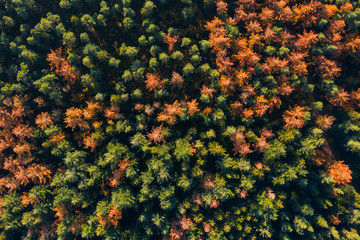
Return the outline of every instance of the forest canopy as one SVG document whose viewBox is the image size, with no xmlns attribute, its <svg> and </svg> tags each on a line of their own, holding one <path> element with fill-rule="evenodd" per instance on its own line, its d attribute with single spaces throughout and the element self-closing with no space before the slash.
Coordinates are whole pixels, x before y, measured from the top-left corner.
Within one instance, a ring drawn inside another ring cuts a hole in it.
<svg viewBox="0 0 360 240">
<path fill-rule="evenodd" d="M 47 1 L 25 0 L 0 0 L 0 240 L 135 239 L 193 240 L 202 239 L 344 239 L 353 240 L 360 239 L 360 33 L 360 2 L 353 0 L 108 0 L 61 0 Z"/>
</svg>

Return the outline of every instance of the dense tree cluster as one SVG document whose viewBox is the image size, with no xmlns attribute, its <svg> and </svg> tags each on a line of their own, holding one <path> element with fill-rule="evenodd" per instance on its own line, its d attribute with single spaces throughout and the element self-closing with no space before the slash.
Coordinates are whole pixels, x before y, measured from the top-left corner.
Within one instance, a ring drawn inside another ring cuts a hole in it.
<svg viewBox="0 0 360 240">
<path fill-rule="evenodd" d="M 198 0 L 62 0 L 58 1 L 0 0 L 0 239 L 172 239 L 360 239 L 360 69 L 360 3 L 352 0 Z"/>
</svg>

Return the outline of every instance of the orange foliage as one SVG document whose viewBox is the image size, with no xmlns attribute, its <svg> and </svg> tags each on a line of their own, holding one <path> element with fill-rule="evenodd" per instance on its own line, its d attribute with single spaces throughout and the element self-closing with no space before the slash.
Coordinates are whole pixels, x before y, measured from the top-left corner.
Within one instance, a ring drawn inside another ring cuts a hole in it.
<svg viewBox="0 0 360 240">
<path fill-rule="evenodd" d="M 285 128 L 302 128 L 304 124 L 304 119 L 303 119 L 305 115 L 305 110 L 307 110 L 307 107 L 297 106 L 296 106 L 288 110 L 286 110 L 283 115 L 283 119 L 285 123 L 284 129 Z"/>
<path fill-rule="evenodd" d="M 242 110 L 243 104 L 242 104 L 238 101 L 235 102 L 230 104 L 230 107 L 232 111 L 232 114 L 235 116 L 240 116 L 242 112 Z"/>
<path fill-rule="evenodd" d="M 317 118 L 316 123 L 319 128 L 323 130 L 327 130 L 330 129 L 334 121 L 336 120 L 335 117 L 326 115 L 322 115 Z"/>
<path fill-rule="evenodd" d="M 253 32 L 256 33 L 262 32 L 263 30 L 260 23 L 257 21 L 251 21 L 244 27 L 246 28 L 248 32 L 253 33 Z"/>
<path fill-rule="evenodd" d="M 11 146 L 9 143 L 1 139 L 0 140 L 0 153 L 4 152 L 3 151 Z"/>
<path fill-rule="evenodd" d="M 334 179 L 334 183 L 337 184 L 346 184 L 351 182 L 352 178 L 352 172 L 349 167 L 349 166 L 343 163 L 345 161 L 337 161 L 329 167 L 328 170 L 329 175 Z"/>
<path fill-rule="evenodd" d="M 123 219 L 122 218 L 122 214 L 121 210 L 116 208 L 112 205 L 111 205 L 108 216 L 109 221 L 115 228 L 118 227 L 119 223 L 119 220 Z"/>
<path fill-rule="evenodd" d="M 256 144 L 255 142 L 255 147 L 257 151 L 262 152 L 269 147 L 269 144 L 267 143 L 267 139 L 272 138 L 274 135 L 270 129 L 270 131 L 265 128 L 263 128 L 260 136 L 257 140 Z M 261 164 L 260 162 L 259 164 Z"/>
<path fill-rule="evenodd" d="M 123 160 L 122 159 L 118 165 L 119 168 L 115 170 L 112 172 L 114 176 L 109 179 L 110 180 L 110 184 L 108 184 L 112 187 L 116 187 L 118 186 L 122 183 L 123 179 L 123 176 L 126 170 L 130 165 L 130 161 L 126 159 Z"/>
<path fill-rule="evenodd" d="M 59 221 L 61 221 L 69 215 L 68 207 L 66 205 L 62 204 L 60 205 L 56 205 L 54 209 L 55 213 L 55 217 L 57 217 Z"/>
<path fill-rule="evenodd" d="M 271 188 L 268 188 L 267 191 L 267 197 L 274 200 L 276 196 L 276 195 Z"/>
<path fill-rule="evenodd" d="M 220 205 L 220 201 L 216 199 L 214 199 L 211 201 L 210 208 L 218 208 Z"/>
<path fill-rule="evenodd" d="M 198 205 L 203 206 L 203 204 L 204 204 L 200 194 L 198 193 L 193 193 L 192 198 L 191 197 L 192 202 L 196 203 Z"/>
<path fill-rule="evenodd" d="M 12 157 L 14 156 L 9 156 L 4 159 L 3 168 L 3 169 L 7 170 L 11 172 L 15 172 L 16 171 L 18 166 L 20 165 L 18 161 L 17 160 Z"/>
<path fill-rule="evenodd" d="M 85 135 L 84 139 L 83 140 L 84 148 L 86 149 L 90 148 L 91 152 L 93 152 L 93 151 L 97 146 L 97 142 L 89 135 Z"/>
<path fill-rule="evenodd" d="M 89 129 L 89 124 L 85 121 L 82 119 L 83 115 L 83 110 L 76 108 L 72 107 L 72 108 L 66 110 L 66 116 L 64 120 L 65 123 L 67 123 L 67 126 L 65 127 L 71 127 L 72 129 L 73 132 L 75 128 L 78 127 L 81 129 Z"/>
<path fill-rule="evenodd" d="M 345 44 L 345 48 L 352 53 L 355 53 L 359 51 L 360 49 L 360 37 L 358 36 L 350 36 L 350 41 Z"/>
<path fill-rule="evenodd" d="M 275 38 L 276 34 L 272 29 L 273 28 L 267 27 L 264 32 L 264 39 L 266 44 L 270 44 Z"/>
<path fill-rule="evenodd" d="M 154 126 L 151 132 L 147 134 L 147 138 L 148 136 L 149 140 L 151 140 L 156 144 L 158 144 L 160 142 L 165 142 L 165 141 L 162 135 L 161 134 L 162 129 L 162 125 L 159 125 L 161 126 L 154 128 Z"/>
<path fill-rule="evenodd" d="M 234 147 L 233 152 L 234 150 L 235 154 L 239 154 L 242 157 L 246 157 L 246 155 L 253 152 L 250 148 L 250 144 L 246 142 L 244 133 L 238 130 L 237 130 L 234 136 L 231 137 L 231 139 L 234 143 Z"/>
<path fill-rule="evenodd" d="M 50 177 L 51 172 L 47 167 L 35 164 L 28 165 L 35 159 L 31 151 L 36 150 L 36 146 L 30 141 L 33 136 L 33 128 L 22 118 L 32 113 L 26 105 L 26 99 L 18 96 L 4 98 L 0 107 L 0 164 L 3 170 L 7 171 L 6 175 L 0 179 L 0 192 L 10 192 L 15 190 L 32 182 L 36 184 L 39 183 L 45 183 Z M 13 150 L 4 154 L 4 150 L 9 148 Z"/>
<path fill-rule="evenodd" d="M 210 115 L 212 111 L 211 107 L 207 107 L 203 110 L 203 114 L 207 115 L 208 117 L 209 113 Z"/>
<path fill-rule="evenodd" d="M 53 122 L 49 113 L 47 112 L 42 112 L 41 114 L 37 115 L 37 118 L 35 119 L 35 123 L 43 130 L 52 125 L 53 123 Z"/>
<path fill-rule="evenodd" d="M 190 218 L 188 218 L 184 215 L 176 214 L 176 218 L 171 220 L 171 227 L 169 236 L 171 240 L 176 240 L 185 239 L 184 236 L 184 231 L 189 230 L 190 226 L 194 225 L 193 224 Z M 164 239 L 169 239 L 165 237 Z"/>
<path fill-rule="evenodd" d="M 289 6 L 286 6 L 286 2 L 282 0 L 280 1 L 278 1 L 276 5 L 277 5 L 278 16 L 275 19 L 279 21 L 293 21 L 293 15 L 294 15 L 292 10 L 291 10 Z"/>
<path fill-rule="evenodd" d="M 336 5 L 330 4 L 325 4 L 325 9 L 326 7 L 328 17 L 331 17 L 335 15 L 339 10 Z"/>
<path fill-rule="evenodd" d="M 74 84 L 76 79 L 78 79 L 78 74 L 73 71 L 69 61 L 65 58 L 63 57 L 61 48 L 59 48 L 54 51 L 53 50 L 48 54 L 46 59 L 49 63 L 51 70 L 55 69 L 56 73 L 61 76 L 71 84 Z"/>
<path fill-rule="evenodd" d="M 326 57 L 321 56 L 318 61 L 319 65 L 319 69 L 321 74 L 321 77 L 324 79 L 333 79 L 339 76 L 340 76 L 341 68 L 337 67 L 337 66 L 336 62 L 325 58 Z"/>
<path fill-rule="evenodd" d="M 208 31 L 213 32 L 216 28 L 220 28 L 219 27 L 224 25 L 225 23 L 217 17 L 213 17 L 215 18 L 211 21 L 206 23 L 205 27 Z"/>
<path fill-rule="evenodd" d="M 56 134 L 52 136 L 49 140 L 52 144 L 59 144 L 64 138 L 65 140 L 65 136 L 64 134 L 60 129 L 59 133 Z"/>
<path fill-rule="evenodd" d="M 47 179 L 51 180 L 51 171 L 45 167 L 38 164 L 32 163 L 31 165 L 26 168 L 26 173 L 31 180 L 35 183 L 38 184 L 42 184 L 46 183 Z"/>
<path fill-rule="evenodd" d="M 20 141 L 24 141 L 25 138 L 29 138 L 35 136 L 32 134 L 33 128 L 27 125 L 19 123 L 13 130 L 12 133 L 20 139 Z"/>
<path fill-rule="evenodd" d="M 230 47 L 230 38 L 226 37 L 225 30 L 225 26 L 224 28 L 225 22 L 219 19 L 220 18 L 215 17 L 212 21 L 206 23 L 205 28 L 209 31 L 211 32 L 209 41 L 213 47 L 213 51 L 216 52 L 220 52 L 220 51 Z"/>
<path fill-rule="evenodd" d="M 213 97 L 213 93 L 217 92 L 216 91 L 215 89 L 209 88 L 207 86 L 203 85 L 200 91 L 201 91 L 201 95 L 202 94 L 208 95 L 211 99 Z"/>
<path fill-rule="evenodd" d="M 121 118 L 121 114 L 119 112 L 119 108 L 113 105 L 110 107 L 105 109 L 105 117 L 109 120 L 117 120 Z"/>
<path fill-rule="evenodd" d="M 22 155 L 26 154 L 30 155 L 31 154 L 32 146 L 28 143 L 26 142 L 22 144 L 17 144 L 13 149 L 13 150 L 18 156 L 22 156 Z"/>
<path fill-rule="evenodd" d="M 216 59 L 216 64 L 220 73 L 230 72 L 232 71 L 231 66 L 235 65 L 234 64 L 230 58 L 225 56 L 220 56 L 218 55 Z"/>
<path fill-rule="evenodd" d="M 207 172 L 201 181 L 204 188 L 208 191 L 209 191 L 215 187 L 215 176 L 212 174 L 208 173 Z"/>
<path fill-rule="evenodd" d="M 349 12 L 353 10 L 353 6 L 352 3 L 348 2 L 345 3 L 341 6 L 340 11 L 344 13 Z"/>
<path fill-rule="evenodd" d="M 330 224 L 335 225 L 339 225 L 341 222 L 342 221 L 338 218 L 339 214 L 336 215 L 338 216 L 333 215 L 329 215 L 328 217 Z"/>
<path fill-rule="evenodd" d="M 29 176 L 27 176 L 27 172 L 26 172 L 24 167 L 21 166 L 20 165 L 14 173 L 16 179 L 21 185 L 25 185 L 29 183 L 30 181 Z"/>
<path fill-rule="evenodd" d="M 265 95 L 261 95 L 256 98 L 256 103 L 254 107 L 254 111 L 256 115 L 260 117 L 264 115 L 271 107 L 268 100 L 263 96 Z"/>
<path fill-rule="evenodd" d="M 46 106 L 46 103 L 42 97 L 38 97 L 33 100 L 33 101 L 38 104 L 39 107 L 43 107 Z"/>
<path fill-rule="evenodd" d="M 76 79 L 77 79 L 77 75 L 72 71 L 72 67 L 71 66 L 69 61 L 68 63 L 67 59 L 65 62 L 64 60 L 60 68 L 56 72 L 66 80 L 70 83 L 73 84 L 74 84 Z"/>
<path fill-rule="evenodd" d="M 353 103 L 360 107 L 360 88 L 355 91 L 352 91 L 350 95 L 350 97 Z"/>
<path fill-rule="evenodd" d="M 227 12 L 228 8 L 228 4 L 225 2 L 221 0 L 219 0 L 216 2 L 217 8 L 217 14 L 220 15 L 225 14 Z"/>
<path fill-rule="evenodd" d="M 304 27 L 309 27 L 315 24 L 317 21 L 319 17 L 319 14 L 314 14 L 314 11 L 315 13 L 317 7 L 317 3 L 314 3 L 312 2 L 306 5 L 302 4 L 298 4 L 294 7 L 293 8 L 294 16 L 293 21 L 296 22 L 301 22 Z"/>
<path fill-rule="evenodd" d="M 338 94 L 335 96 L 330 98 L 330 103 L 335 106 L 340 106 L 342 107 L 349 101 L 350 97 L 349 99 L 350 95 L 343 89 L 340 89 Z"/>
<path fill-rule="evenodd" d="M 260 19 L 262 20 L 263 24 L 268 25 L 270 25 L 274 19 L 274 10 L 269 9 L 268 7 L 264 7 L 263 9 L 262 7 L 262 11 L 259 15 Z"/>
<path fill-rule="evenodd" d="M 252 109 L 244 108 L 242 112 L 242 113 L 244 116 L 244 117 L 248 119 L 249 118 L 253 118 L 254 112 Z"/>
<path fill-rule="evenodd" d="M 298 38 L 297 39 L 294 44 L 298 51 L 308 50 L 311 46 L 311 45 L 317 43 L 318 41 L 318 34 L 314 33 L 314 31 L 306 32 L 308 31 L 304 30 L 302 35 L 300 34 L 297 35 Z"/>
<path fill-rule="evenodd" d="M 295 89 L 293 87 L 286 83 L 283 84 L 278 87 L 279 93 L 280 95 L 284 95 L 287 96 L 291 94 Z"/>
<path fill-rule="evenodd" d="M 30 204 L 34 204 L 34 200 L 33 202 L 28 196 L 28 193 L 24 192 L 22 196 L 21 194 L 21 197 L 22 201 L 21 199 L 22 204 L 25 204 L 23 205 L 28 206 Z"/>
<path fill-rule="evenodd" d="M 184 215 L 183 215 L 180 221 L 180 225 L 183 231 L 184 230 L 188 230 L 193 224 L 190 218 L 188 218 Z"/>
<path fill-rule="evenodd" d="M 83 112 L 84 118 L 88 120 L 93 118 L 97 112 L 101 110 L 101 107 L 99 103 L 97 102 L 90 102 L 86 101 L 87 105 L 87 108 L 83 110 Z"/>
<path fill-rule="evenodd" d="M 172 52 L 174 49 L 174 44 L 178 41 L 179 37 L 180 36 L 176 35 L 172 37 L 171 38 L 170 34 L 167 34 L 165 37 L 164 42 L 169 45 L 168 50 L 168 52 Z"/>
<path fill-rule="evenodd" d="M 190 116 L 194 115 L 195 113 L 199 112 L 199 110 L 197 106 L 198 106 L 198 102 L 197 104 L 196 99 L 194 99 L 192 100 L 187 102 L 188 112 Z"/>
<path fill-rule="evenodd" d="M 203 222 L 203 228 L 205 233 L 206 233 L 210 232 L 211 224 L 207 222 Z"/>
<path fill-rule="evenodd" d="M 176 120 L 176 117 L 181 115 L 182 111 L 181 104 L 180 104 L 177 99 L 173 104 L 165 104 L 165 108 L 164 111 L 159 114 L 157 118 L 158 121 L 164 121 L 168 123 L 169 124 L 175 124 Z"/>
<path fill-rule="evenodd" d="M 195 145 L 196 144 L 192 143 L 189 150 L 192 154 L 195 154 L 197 151 L 196 147 L 195 149 Z"/>
<path fill-rule="evenodd" d="M 288 47 L 291 42 L 292 44 L 292 42 L 295 37 L 295 36 L 290 33 L 289 32 L 289 31 L 285 29 L 286 30 L 281 31 L 280 33 L 280 37 L 281 45 L 284 46 Z"/>
<path fill-rule="evenodd" d="M 175 86 L 179 88 L 181 88 L 184 82 L 184 78 L 178 73 L 173 71 L 172 73 L 172 77 L 170 81 L 171 85 Z"/>
<path fill-rule="evenodd" d="M 219 79 L 218 83 L 221 88 L 221 92 L 224 94 L 229 95 L 233 92 L 234 92 L 235 88 L 235 83 L 231 78 L 226 75 L 221 75 L 220 79 Z"/>
<path fill-rule="evenodd" d="M 264 165 L 260 162 L 256 162 L 258 163 L 254 163 L 256 164 L 254 165 L 258 170 L 262 170 L 263 166 Z"/>
<path fill-rule="evenodd" d="M 241 70 L 235 72 L 236 74 L 237 85 L 240 87 L 242 87 L 246 82 L 247 84 L 248 79 L 251 77 L 249 72 L 245 71 L 241 69 Z"/>
<path fill-rule="evenodd" d="M 288 61 L 284 59 L 282 60 L 277 57 L 271 57 L 266 59 L 266 63 L 264 64 L 263 65 L 266 70 L 268 71 L 265 71 L 269 74 L 278 73 L 281 69 L 285 68 L 288 64 Z"/>
<path fill-rule="evenodd" d="M 243 189 L 243 191 L 242 189 L 239 195 L 240 198 L 244 199 L 249 195 L 246 190 Z"/>
<path fill-rule="evenodd" d="M 147 73 L 146 76 L 147 79 L 145 80 L 146 86 L 146 88 L 150 91 L 155 91 L 162 88 L 163 87 L 163 83 L 160 79 L 160 77 L 158 73 Z"/>
<path fill-rule="evenodd" d="M 61 47 L 55 50 L 56 51 L 50 50 L 51 51 L 47 56 L 46 60 L 49 62 L 50 68 L 52 71 L 55 67 L 56 70 L 61 68 L 60 67 L 61 65 L 63 60 L 64 60 L 62 56 L 62 51 Z"/>
</svg>

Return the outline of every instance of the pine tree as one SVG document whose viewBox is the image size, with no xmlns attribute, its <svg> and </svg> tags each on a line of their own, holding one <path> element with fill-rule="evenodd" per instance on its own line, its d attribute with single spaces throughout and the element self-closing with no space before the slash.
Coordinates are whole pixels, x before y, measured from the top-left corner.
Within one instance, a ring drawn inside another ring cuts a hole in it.
<svg viewBox="0 0 360 240">
<path fill-rule="evenodd" d="M 336 184 L 347 184 L 351 182 L 352 178 L 352 172 L 349 168 L 349 166 L 343 163 L 345 161 L 337 161 L 328 168 L 328 173 L 329 173 L 331 177 L 333 177 L 335 181 L 333 182 Z"/>
<path fill-rule="evenodd" d="M 147 79 L 145 80 L 146 86 L 146 88 L 150 91 L 154 91 L 162 88 L 163 87 L 163 83 L 160 79 L 160 77 L 158 73 L 147 73 L 146 76 Z"/>
</svg>

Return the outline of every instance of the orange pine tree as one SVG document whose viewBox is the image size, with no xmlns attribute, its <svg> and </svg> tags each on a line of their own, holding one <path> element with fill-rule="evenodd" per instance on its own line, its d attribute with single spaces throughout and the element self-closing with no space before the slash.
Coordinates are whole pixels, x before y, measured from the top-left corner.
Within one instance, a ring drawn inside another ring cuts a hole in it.
<svg viewBox="0 0 360 240">
<path fill-rule="evenodd" d="M 61 76 L 67 81 L 71 84 L 74 84 L 77 78 L 77 74 L 76 73 L 72 71 L 72 68 L 69 61 L 68 60 L 64 60 L 61 65 L 60 68 L 56 72 Z"/>
<path fill-rule="evenodd" d="M 78 74 L 73 71 L 70 63 L 62 54 L 62 50 L 63 49 L 59 48 L 57 50 L 53 51 L 53 50 L 48 54 L 46 59 L 49 63 L 51 70 L 55 70 L 56 73 L 61 76 L 67 81 L 71 84 L 74 84 L 76 79 L 78 78 Z"/>
<path fill-rule="evenodd" d="M 67 126 L 65 127 L 70 127 L 74 131 L 76 127 L 79 127 L 81 129 L 89 129 L 89 124 L 85 121 L 82 119 L 83 115 L 83 111 L 80 109 L 72 107 L 72 108 L 66 110 L 66 116 L 64 120 L 65 123 L 67 123 Z"/>
<path fill-rule="evenodd" d="M 256 102 L 254 107 L 254 111 L 256 115 L 257 116 L 262 117 L 271 107 L 269 102 L 268 99 L 265 98 L 264 95 L 261 95 L 256 98 Z"/>
<path fill-rule="evenodd" d="M 158 73 L 147 73 L 145 82 L 146 84 L 146 88 L 150 91 L 155 91 L 162 88 L 163 86 L 163 82 L 162 82 Z"/>
<path fill-rule="evenodd" d="M 330 129 L 334 121 L 336 120 L 335 117 L 326 115 L 322 115 L 318 117 L 316 121 L 316 125 L 321 129 L 323 130 L 327 130 Z"/>
<path fill-rule="evenodd" d="M 244 133 L 241 131 L 237 130 L 234 136 L 231 137 L 231 139 L 234 143 L 234 145 L 233 152 L 234 150 L 235 154 L 239 154 L 242 157 L 246 157 L 246 155 L 253 152 L 254 151 L 250 149 L 250 144 L 246 142 Z"/>
<path fill-rule="evenodd" d="M 192 100 L 187 102 L 188 112 L 190 116 L 194 115 L 195 113 L 199 112 L 197 100 L 196 102 L 196 99 L 194 99 Z"/>
<path fill-rule="evenodd" d="M 87 120 L 89 120 L 93 118 L 97 112 L 101 110 L 101 107 L 99 103 L 97 102 L 90 102 L 86 101 L 87 105 L 87 109 L 86 107 L 83 111 L 84 118 Z"/>
<path fill-rule="evenodd" d="M 130 161 L 126 159 L 123 160 L 122 159 L 118 165 L 119 168 L 113 171 L 113 177 L 112 177 L 109 179 L 110 183 L 109 185 L 112 187 L 116 187 L 120 185 L 123 181 L 123 177 L 127 168 L 130 166 Z"/>
<path fill-rule="evenodd" d="M 31 127 L 27 125 L 19 123 L 13 130 L 12 133 L 20 139 L 20 141 L 24 141 L 26 139 L 24 138 L 29 138 L 35 136 L 32 133 L 33 130 L 35 130 Z"/>
<path fill-rule="evenodd" d="M 340 89 L 338 94 L 335 96 L 330 98 L 330 103 L 335 106 L 339 106 L 343 107 L 349 100 L 350 99 L 350 95 L 344 89 Z"/>
<path fill-rule="evenodd" d="M 172 73 L 172 77 L 170 81 L 170 84 L 179 88 L 181 88 L 182 87 L 184 82 L 184 78 L 178 73 L 174 71 Z"/>
<path fill-rule="evenodd" d="M 346 184 L 351 182 L 352 178 L 352 172 L 349 167 L 349 166 L 343 163 L 345 161 L 337 161 L 329 167 L 328 170 L 329 175 L 334 179 L 334 183 L 337 184 Z"/>
<path fill-rule="evenodd" d="M 178 35 L 172 36 L 169 34 L 168 33 L 165 37 L 164 42 L 169 45 L 168 48 L 168 52 L 170 53 L 174 50 L 174 46 L 177 42 L 179 38 L 179 36 Z"/>
<path fill-rule="evenodd" d="M 285 128 L 302 128 L 304 124 L 304 119 L 303 119 L 305 115 L 305 110 L 307 110 L 307 107 L 300 106 L 296 106 L 292 108 L 289 109 L 291 110 L 286 110 L 283 115 L 283 119 L 285 123 L 284 129 Z"/>
<path fill-rule="evenodd" d="M 207 95 L 211 98 L 213 98 L 213 93 L 217 92 L 215 91 L 217 90 L 208 87 L 204 85 L 203 85 L 200 91 L 201 91 L 201 94 L 203 94 Z"/>
<path fill-rule="evenodd" d="M 161 142 L 165 142 L 165 141 L 161 133 L 162 129 L 162 125 L 163 127 L 162 123 L 160 126 L 155 128 L 153 127 L 152 131 L 151 132 L 147 134 L 147 138 L 148 136 L 149 140 L 151 140 L 156 144 L 160 143 Z"/>
<path fill-rule="evenodd" d="M 227 12 L 228 8 L 228 4 L 225 2 L 221 0 L 219 0 L 216 2 L 217 8 L 217 14 L 220 15 L 225 14 Z"/>
<path fill-rule="evenodd" d="M 123 219 L 122 218 L 122 212 L 121 210 L 114 207 L 112 203 L 111 205 L 108 216 L 109 221 L 115 228 L 118 227 L 119 223 L 119 220 Z"/>
<path fill-rule="evenodd" d="M 90 150 L 92 153 L 97 146 L 98 145 L 96 141 L 92 138 L 90 134 L 85 134 L 85 136 L 83 140 L 83 144 L 85 149 L 91 148 L 90 149 Z"/>
<path fill-rule="evenodd" d="M 43 130 L 52 125 L 53 123 L 51 116 L 48 112 L 43 112 L 39 114 L 35 120 L 35 123 Z"/>
<path fill-rule="evenodd" d="M 50 50 L 51 51 L 47 56 L 46 60 L 49 62 L 50 68 L 52 70 L 57 69 L 55 70 L 60 69 L 63 59 L 64 60 L 62 56 L 62 51 L 61 47 L 55 50 L 56 51 Z"/>
<path fill-rule="evenodd" d="M 161 122 L 166 122 L 169 124 L 175 124 L 176 120 L 176 117 L 181 115 L 182 111 L 181 104 L 180 104 L 177 99 L 173 104 L 165 104 L 165 108 L 163 112 L 159 113 L 157 120 Z"/>
</svg>

